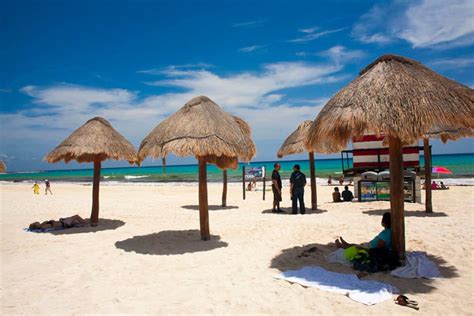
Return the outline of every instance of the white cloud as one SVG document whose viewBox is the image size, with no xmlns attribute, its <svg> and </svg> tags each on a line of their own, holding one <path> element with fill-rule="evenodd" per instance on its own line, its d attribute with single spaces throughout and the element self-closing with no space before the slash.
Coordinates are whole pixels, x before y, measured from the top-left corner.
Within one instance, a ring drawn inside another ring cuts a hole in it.
<svg viewBox="0 0 474 316">
<path fill-rule="evenodd" d="M 261 49 L 265 47 L 266 46 L 257 45 L 254 45 L 245 47 L 239 49 L 239 52 L 246 53 L 248 53 L 256 51 Z"/>
<path fill-rule="evenodd" d="M 445 69 L 451 69 L 464 68 L 469 66 L 474 65 L 474 57 L 459 57 L 457 58 L 446 58 L 434 60 L 429 63 L 430 65 Z"/>
<path fill-rule="evenodd" d="M 263 26 L 266 21 L 265 19 L 262 19 L 258 20 L 247 21 L 235 23 L 232 26 L 236 28 L 253 28 Z"/>
<path fill-rule="evenodd" d="M 474 43 L 474 2 L 470 0 L 452 0 L 448 2 L 441 0 L 420 0 L 411 2 L 403 1 L 395 1 L 387 5 L 376 5 L 368 12 L 360 17 L 353 27 L 352 34 L 355 38 L 363 42 L 385 44 L 398 39 L 407 40 L 414 48 L 421 47 L 431 47 L 448 48 L 469 45 Z"/>
<path fill-rule="evenodd" d="M 290 40 L 288 40 L 288 42 L 297 43 L 307 42 L 315 40 L 321 37 L 329 35 L 335 33 L 348 29 L 345 27 L 342 28 L 334 29 L 318 31 L 318 28 L 313 28 L 301 29 L 298 31 L 305 34 L 305 35 L 301 37 Z"/>
<path fill-rule="evenodd" d="M 215 66 L 214 65 L 206 63 L 200 62 L 201 63 L 188 64 L 176 65 L 172 65 L 168 66 L 167 65 L 166 70 L 172 69 L 207 69 L 212 68 Z M 165 70 L 165 69 L 161 68 L 152 68 L 150 69 L 140 70 L 136 72 L 138 73 L 154 75 L 158 75 L 162 74 Z"/>
</svg>

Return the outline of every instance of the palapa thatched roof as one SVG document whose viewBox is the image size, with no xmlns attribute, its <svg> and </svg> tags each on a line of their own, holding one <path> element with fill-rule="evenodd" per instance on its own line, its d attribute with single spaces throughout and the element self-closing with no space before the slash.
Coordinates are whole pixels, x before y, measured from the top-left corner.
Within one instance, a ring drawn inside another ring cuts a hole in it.
<svg viewBox="0 0 474 316">
<path fill-rule="evenodd" d="M 255 145 L 250 137 L 250 128 L 245 121 L 222 110 L 219 106 L 206 96 L 198 96 L 186 103 L 182 108 L 159 124 L 142 142 L 138 154 L 138 158 L 141 163 L 149 154 L 152 158 L 165 157 L 172 153 L 178 156 L 188 156 L 205 157 L 207 162 L 212 163 L 223 169 L 237 167 L 237 160 L 248 161 L 255 155 L 256 151 Z"/>
<path fill-rule="evenodd" d="M 366 131 L 380 135 L 393 136 L 397 137 L 405 144 L 410 144 L 427 134 L 436 126 L 451 126 L 457 128 L 470 129 L 474 127 L 474 90 L 442 76 L 429 69 L 420 63 L 411 59 L 394 55 L 384 55 L 365 68 L 358 77 L 332 97 L 321 111 L 311 126 L 306 143 L 307 148 L 326 153 L 337 152 L 345 148 L 352 136 L 359 137 Z"/>
<path fill-rule="evenodd" d="M 6 171 L 6 164 L 2 161 L 0 159 L 0 173 L 5 173 Z"/>
<path fill-rule="evenodd" d="M 440 139 L 441 139 L 443 143 L 445 143 L 449 140 L 456 140 L 460 138 L 466 137 L 470 137 L 474 136 L 474 129 L 461 128 L 445 127 L 441 128 L 439 127 L 435 127 L 426 134 L 425 133 L 425 138 Z"/>
<path fill-rule="evenodd" d="M 307 120 L 300 124 L 296 130 L 288 136 L 280 148 L 277 153 L 277 158 L 281 158 L 286 155 L 301 153 L 307 150 L 304 143 L 308 132 L 311 125 L 313 121 Z"/>
<path fill-rule="evenodd" d="M 101 160 L 112 159 L 118 160 L 123 159 L 128 161 L 131 165 L 137 160 L 135 151 L 133 145 L 112 127 L 108 121 L 100 117 L 96 117 L 89 120 L 83 125 L 77 129 L 66 139 L 45 157 L 46 162 L 54 163 L 63 160 L 68 163 L 71 160 L 76 160 L 79 162 L 93 162 L 95 157 L 99 155 Z"/>
</svg>

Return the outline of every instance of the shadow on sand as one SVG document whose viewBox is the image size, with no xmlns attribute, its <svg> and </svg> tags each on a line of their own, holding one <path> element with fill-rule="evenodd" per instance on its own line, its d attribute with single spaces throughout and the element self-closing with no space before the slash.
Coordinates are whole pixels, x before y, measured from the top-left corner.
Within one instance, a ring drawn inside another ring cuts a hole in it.
<svg viewBox="0 0 474 316">
<path fill-rule="evenodd" d="M 208 241 L 201 241 L 200 230 L 187 230 L 183 231 L 160 231 L 162 232 L 141 236 L 137 236 L 121 241 L 117 241 L 114 245 L 118 248 L 128 252 L 135 252 L 139 254 L 164 255 L 175 255 L 179 254 L 201 252 L 223 247 L 227 247 L 228 243 L 221 241 L 219 236 L 211 235 L 211 239 Z"/>
<path fill-rule="evenodd" d="M 77 227 L 59 230 L 49 231 L 49 233 L 56 235 L 75 234 L 88 233 L 92 233 L 109 230 L 114 230 L 124 225 L 126 223 L 122 220 L 108 219 L 100 218 L 99 221 L 98 226 L 93 227 L 88 225 L 83 227 Z M 90 220 L 86 219 L 88 221 Z"/>
<path fill-rule="evenodd" d="M 337 249 L 334 243 L 324 244 L 319 244 L 315 243 L 313 244 L 298 246 L 282 250 L 281 253 L 272 259 L 270 267 L 283 271 L 300 269 L 305 266 L 319 266 L 329 271 L 344 273 L 349 273 L 358 274 L 358 271 L 346 266 L 340 264 L 327 262 L 324 256 L 332 252 Z M 405 279 L 393 277 L 387 272 L 370 273 L 364 280 L 375 280 L 390 284 L 395 286 L 399 289 L 401 293 L 427 293 L 435 289 L 432 283 L 436 280 L 426 279 Z M 439 270 L 444 278 L 454 278 L 459 276 L 457 269 L 453 266 L 448 266 L 446 261 L 442 257 L 430 255 L 427 255 L 429 259 L 436 263 Z"/>
<path fill-rule="evenodd" d="M 443 212 L 439 212 L 427 213 L 424 211 L 409 211 L 405 210 L 404 212 L 404 216 L 407 217 L 445 217 L 449 216 L 447 214 Z M 380 209 L 378 210 L 368 210 L 361 212 L 363 213 L 371 216 L 376 215 L 380 216 L 384 214 L 386 212 L 390 212 L 390 209 Z"/>
<path fill-rule="evenodd" d="M 216 211 L 225 210 L 236 209 L 239 207 L 237 206 L 224 206 L 226 207 L 219 205 L 209 205 L 208 208 L 209 211 Z M 185 206 L 181 206 L 181 208 L 192 210 L 199 210 L 199 205 L 183 205 Z"/>
<path fill-rule="evenodd" d="M 262 210 L 262 214 L 281 215 L 293 215 L 292 212 L 292 208 L 290 207 L 284 207 L 280 209 L 284 212 L 280 213 L 273 213 L 273 210 L 271 209 L 267 209 L 263 211 Z M 310 208 L 306 208 L 306 212 L 305 215 L 318 214 L 320 214 L 326 212 L 328 211 L 323 209 L 311 210 Z"/>
</svg>

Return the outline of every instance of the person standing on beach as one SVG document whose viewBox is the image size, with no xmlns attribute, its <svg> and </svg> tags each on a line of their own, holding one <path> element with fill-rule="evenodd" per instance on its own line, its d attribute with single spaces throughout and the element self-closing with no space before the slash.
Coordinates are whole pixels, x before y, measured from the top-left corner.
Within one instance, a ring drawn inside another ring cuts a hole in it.
<svg viewBox="0 0 474 316">
<path fill-rule="evenodd" d="M 47 196 L 48 190 L 52 196 L 53 194 L 50 187 L 50 183 L 47 178 L 46 180 L 45 178 L 45 196 L 46 194 Z"/>
<path fill-rule="evenodd" d="M 300 166 L 296 163 L 293 168 L 294 172 L 291 174 L 290 181 L 290 192 L 292 200 L 292 214 L 298 214 L 297 206 L 297 202 L 299 201 L 300 209 L 300 214 L 305 214 L 304 195 L 304 188 L 306 184 L 306 177 L 300 170 Z"/>
<path fill-rule="evenodd" d="M 281 166 L 278 162 L 274 164 L 274 169 L 272 173 L 272 181 L 273 203 L 273 208 L 272 212 L 275 213 L 279 213 L 283 211 L 280 208 L 280 202 L 282 201 L 282 197 L 281 193 L 282 185 L 281 177 L 279 173 L 280 168 L 281 170 Z"/>
<path fill-rule="evenodd" d="M 40 190 L 39 184 L 35 181 L 35 182 L 32 188 L 33 188 L 34 192 L 35 195 L 39 195 L 40 194 L 39 190 Z"/>
</svg>

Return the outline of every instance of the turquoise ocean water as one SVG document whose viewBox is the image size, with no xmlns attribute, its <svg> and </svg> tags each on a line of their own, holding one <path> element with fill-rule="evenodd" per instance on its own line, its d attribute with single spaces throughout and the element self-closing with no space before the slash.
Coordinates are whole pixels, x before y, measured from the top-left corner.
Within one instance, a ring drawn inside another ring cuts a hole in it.
<svg viewBox="0 0 474 316">
<path fill-rule="evenodd" d="M 107 168 L 103 168 L 101 173 L 102 181 L 137 182 L 190 182 L 197 181 L 198 177 L 198 170 L 197 165 L 174 165 L 166 167 L 166 174 L 164 174 L 161 166 L 141 167 Z M 31 181 L 48 179 L 52 181 L 71 182 L 83 182 L 90 181 L 93 175 L 93 169 L 75 169 L 70 170 L 28 171 L 28 172 L 0 174 L 0 181 Z M 474 177 L 474 153 L 466 154 L 434 155 L 432 159 L 433 166 L 441 166 L 446 167 L 451 170 L 454 174 L 449 176 L 443 175 L 443 178 L 449 177 L 454 178 L 470 178 Z M 342 168 L 341 159 L 317 159 L 315 163 L 316 167 L 316 175 L 320 178 L 325 178 L 331 175 L 336 177 L 342 175 Z M 267 172 L 272 172 L 275 161 L 269 161 L 267 162 L 253 162 L 249 164 L 240 164 L 238 170 L 229 170 L 228 175 L 229 181 L 240 181 L 242 178 L 242 166 L 257 167 L 262 166 L 266 167 Z M 294 161 L 278 161 L 282 166 L 281 174 L 283 178 L 288 178 L 292 170 L 292 166 L 296 163 L 300 164 L 303 172 L 309 174 L 309 160 L 296 160 Z M 217 168 L 213 165 L 208 165 L 208 181 L 222 181 L 222 171 Z"/>
</svg>

